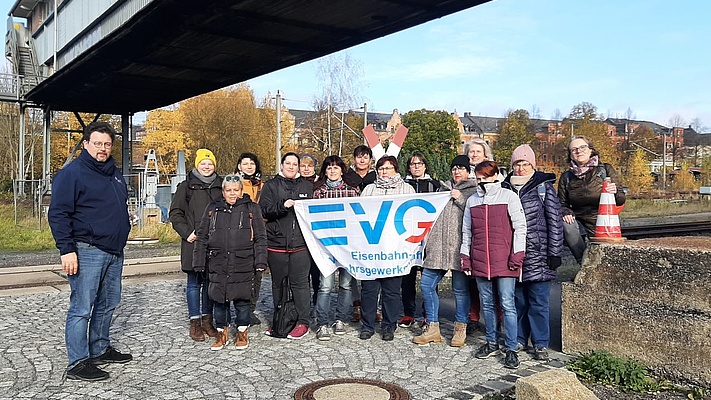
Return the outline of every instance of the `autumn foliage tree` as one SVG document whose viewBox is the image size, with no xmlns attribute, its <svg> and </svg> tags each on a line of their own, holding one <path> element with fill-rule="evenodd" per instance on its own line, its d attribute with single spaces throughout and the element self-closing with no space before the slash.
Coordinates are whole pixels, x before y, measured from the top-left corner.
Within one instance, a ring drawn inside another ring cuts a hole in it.
<svg viewBox="0 0 711 400">
<path fill-rule="evenodd" d="M 597 109 L 594 105 L 584 102 L 573 107 L 569 115 L 562 122 L 563 137 L 569 138 L 561 141 L 555 148 L 554 158 L 561 164 L 561 167 L 567 167 L 567 147 L 568 139 L 574 136 L 585 136 L 590 139 L 600 155 L 600 162 L 606 162 L 615 165 L 619 165 L 620 159 L 620 153 L 615 143 L 608 134 L 607 126 L 597 114 Z"/>
<path fill-rule="evenodd" d="M 258 107 L 252 90 L 244 83 L 228 88 L 215 91 L 180 102 L 174 110 L 155 110 L 150 112 L 146 121 L 147 134 L 144 139 L 145 149 L 154 148 L 161 160 L 161 172 L 174 173 L 176 169 L 177 150 L 185 150 L 188 170 L 192 164 L 195 150 L 199 148 L 209 148 L 216 156 L 219 173 L 224 174 L 234 172 L 239 155 L 244 152 L 254 152 L 260 159 L 263 171 L 268 174 L 274 172 L 276 111 L 268 107 L 272 104 L 266 100 L 261 103 L 265 108 Z"/>
<path fill-rule="evenodd" d="M 631 194 L 639 194 L 651 190 L 654 182 L 654 178 L 651 174 L 647 153 L 638 147 L 632 154 L 630 158 L 627 174 L 624 175 L 624 182 L 629 189 Z"/>
</svg>

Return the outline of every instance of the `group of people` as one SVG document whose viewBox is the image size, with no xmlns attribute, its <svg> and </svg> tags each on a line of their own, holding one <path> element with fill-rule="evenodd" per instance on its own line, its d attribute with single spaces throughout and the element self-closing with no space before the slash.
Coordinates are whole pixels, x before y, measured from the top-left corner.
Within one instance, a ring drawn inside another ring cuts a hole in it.
<svg viewBox="0 0 711 400">
<path fill-rule="evenodd" d="M 396 327 L 410 327 L 415 321 L 417 272 L 421 271 L 420 287 L 423 299 L 422 333 L 412 339 L 415 344 L 440 343 L 438 282 L 450 271 L 456 307 L 452 347 L 465 345 L 468 325 L 477 324 L 482 314 L 486 328 L 486 342 L 474 354 L 481 359 L 502 352 L 507 368 L 518 368 L 518 351 L 527 347 L 536 359 L 545 360 L 550 339 L 548 297 L 566 242 L 579 263 L 586 245 L 584 235 L 592 235 L 602 183 L 608 177 L 614 182 L 606 187 L 620 205 L 624 203 L 624 193 L 616 189 L 620 179 L 612 166 L 602 162 L 591 140 L 575 136 L 568 145 L 570 168 L 562 176 L 555 192 L 555 175 L 536 170 L 536 157 L 530 145 L 521 145 L 512 154 L 509 176 L 503 177 L 487 143 L 477 139 L 464 145 L 464 153 L 450 161 L 451 179 L 439 182 L 430 176 L 426 158 L 419 152 L 409 156 L 404 179 L 396 157 L 385 155 L 372 164 L 372 151 L 365 145 L 353 150 L 353 164 L 350 168 L 339 156 L 330 155 L 322 161 L 318 175 L 316 157 L 288 152 L 281 157 L 279 174 L 264 183 L 257 155 L 242 153 L 233 172 L 221 178 L 216 172 L 217 160 L 208 148 L 196 151 L 195 167 L 177 189 L 168 214 L 173 227 L 181 237 L 181 267 L 187 275 L 186 299 L 190 323 L 189 336 L 196 341 L 215 338 L 210 348 L 219 351 L 233 339 L 238 350 L 248 348 L 247 327 L 261 323 L 255 312 L 264 269 L 271 269 L 273 304 L 279 304 L 286 284 L 292 292 L 298 321 L 286 337 L 297 340 L 307 336 L 314 316 L 318 340 L 346 333 L 346 321 L 353 315 L 361 319 L 360 339 L 371 339 L 379 321 L 382 340 L 393 340 Z M 123 253 L 129 230 L 126 185 L 110 154 L 116 132 L 106 123 L 93 123 L 84 130 L 84 148 L 77 159 L 55 175 L 49 221 L 72 292 L 65 330 L 68 356 L 67 378 L 93 381 L 109 378 L 97 365 L 128 362 L 133 357 L 110 346 L 109 329 L 112 314 L 120 300 Z M 343 269 L 326 276 L 315 267 L 294 212 L 295 200 L 439 192 L 448 191 L 451 198 L 432 227 L 426 246 L 423 265 L 406 275 L 357 281 Z M 331 294 L 338 287 L 335 311 L 331 306 Z"/>
</svg>

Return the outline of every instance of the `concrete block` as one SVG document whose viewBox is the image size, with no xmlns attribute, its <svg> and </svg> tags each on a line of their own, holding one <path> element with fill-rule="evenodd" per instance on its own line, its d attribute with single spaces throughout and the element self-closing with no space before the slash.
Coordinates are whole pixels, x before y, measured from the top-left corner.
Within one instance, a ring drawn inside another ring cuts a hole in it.
<svg viewBox="0 0 711 400">
<path fill-rule="evenodd" d="M 632 240 L 624 244 L 594 244 L 588 249 L 583 267 L 573 283 L 564 283 L 562 287 L 562 333 L 563 351 L 567 353 L 580 353 L 595 350 L 606 350 L 619 357 L 635 358 L 665 377 L 708 386 L 711 382 L 711 238 L 697 237 Z"/>
<path fill-rule="evenodd" d="M 563 369 L 554 369 L 518 379 L 515 386 L 516 400 L 567 400 L 571 399 L 584 400 L 593 400 L 598 399 L 592 391 L 579 382 L 574 373 Z"/>
</svg>

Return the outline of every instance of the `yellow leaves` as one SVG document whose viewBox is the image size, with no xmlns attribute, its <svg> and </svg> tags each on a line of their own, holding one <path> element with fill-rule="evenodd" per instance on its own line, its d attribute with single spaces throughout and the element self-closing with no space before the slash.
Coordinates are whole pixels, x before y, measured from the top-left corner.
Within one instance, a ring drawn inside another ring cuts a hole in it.
<svg viewBox="0 0 711 400">
<path fill-rule="evenodd" d="M 245 84 L 239 84 L 229 88 L 218 90 L 183 101 L 171 109 L 162 109 L 151 111 L 148 115 L 145 126 L 147 134 L 143 142 L 145 149 L 154 148 L 158 156 L 161 172 L 174 173 L 176 169 L 177 150 L 185 150 L 188 170 L 192 165 L 192 158 L 198 148 L 209 148 L 216 156 L 219 173 L 224 174 L 234 172 L 239 155 L 244 152 L 253 152 L 259 157 L 264 173 L 273 173 L 274 165 L 276 118 L 273 108 L 261 109 L 257 107 L 252 90 Z"/>
<path fill-rule="evenodd" d="M 626 185 L 627 185 L 631 194 L 636 195 L 651 190 L 654 182 L 654 178 L 651 174 L 651 170 L 648 161 L 646 153 L 643 149 L 637 148 L 630 159 L 627 173 L 624 177 Z"/>
</svg>

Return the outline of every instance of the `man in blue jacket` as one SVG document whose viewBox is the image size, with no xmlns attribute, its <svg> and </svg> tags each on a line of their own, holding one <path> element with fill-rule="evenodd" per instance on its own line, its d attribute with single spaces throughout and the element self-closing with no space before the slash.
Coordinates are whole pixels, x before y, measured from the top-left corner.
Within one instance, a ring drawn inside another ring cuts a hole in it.
<svg viewBox="0 0 711 400">
<path fill-rule="evenodd" d="M 108 123 L 93 123 L 86 127 L 82 138 L 84 147 L 78 158 L 55 174 L 52 186 L 52 197 L 48 215 L 49 224 L 61 257 L 62 269 L 67 274 L 71 290 L 70 303 L 66 318 L 65 339 L 69 362 L 66 375 L 68 379 L 95 381 L 107 379 L 110 375 L 96 366 L 107 363 L 124 363 L 132 360 L 132 355 L 121 353 L 110 345 L 109 331 L 113 313 L 121 299 L 121 280 L 123 265 L 123 250 L 126 244 L 130 228 L 127 206 L 128 194 L 123 176 L 117 168 L 111 153 L 116 133 Z"/>
</svg>

